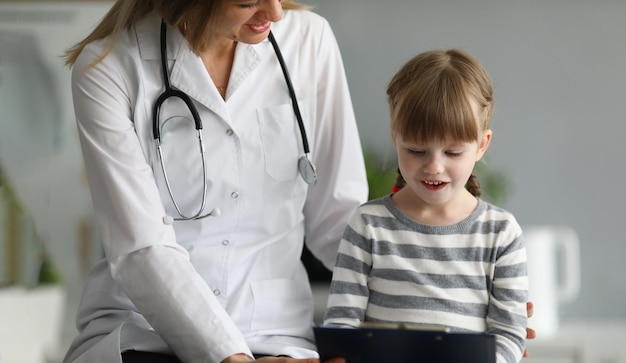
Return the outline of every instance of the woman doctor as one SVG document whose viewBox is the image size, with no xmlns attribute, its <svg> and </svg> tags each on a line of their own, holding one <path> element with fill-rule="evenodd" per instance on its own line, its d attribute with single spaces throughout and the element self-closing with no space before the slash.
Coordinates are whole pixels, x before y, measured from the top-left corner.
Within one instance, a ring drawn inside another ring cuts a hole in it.
<svg viewBox="0 0 626 363">
<path fill-rule="evenodd" d="M 333 265 L 339 239 L 350 213 L 367 198 L 367 187 L 359 137 L 340 55 L 332 30 L 324 19 L 289 0 L 118 0 L 92 33 L 67 52 L 67 64 L 72 66 L 72 90 L 80 140 L 106 258 L 90 271 L 77 317 L 78 335 L 66 355 L 64 362 L 245 362 L 261 356 L 286 356 L 257 358 L 260 362 L 318 362 L 311 330 L 313 303 L 307 275 L 300 260 L 304 239 L 313 253 L 329 268 Z M 272 32 L 278 50 L 267 37 Z"/>
</svg>

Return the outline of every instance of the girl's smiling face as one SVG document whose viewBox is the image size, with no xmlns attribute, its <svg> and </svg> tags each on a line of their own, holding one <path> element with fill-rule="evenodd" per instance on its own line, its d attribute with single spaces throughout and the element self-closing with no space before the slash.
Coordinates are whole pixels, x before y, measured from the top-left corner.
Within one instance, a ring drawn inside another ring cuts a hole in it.
<svg viewBox="0 0 626 363">
<path fill-rule="evenodd" d="M 409 188 L 417 198 L 427 205 L 438 206 L 442 207 L 452 203 L 467 193 L 465 186 L 473 170 L 475 164 L 483 155 L 487 149 L 492 135 L 491 129 L 482 132 L 480 140 L 469 142 L 461 142 L 452 140 L 421 142 L 406 140 L 399 134 L 394 135 L 393 139 L 398 159 L 399 169 Z"/>
</svg>

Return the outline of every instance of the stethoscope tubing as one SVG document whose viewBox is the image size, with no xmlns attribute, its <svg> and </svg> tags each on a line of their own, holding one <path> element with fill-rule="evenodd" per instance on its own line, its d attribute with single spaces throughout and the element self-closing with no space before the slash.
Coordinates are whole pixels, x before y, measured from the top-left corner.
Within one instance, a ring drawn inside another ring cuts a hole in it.
<svg viewBox="0 0 626 363">
<path fill-rule="evenodd" d="M 282 70 L 288 89 L 291 100 L 297 100 L 294 88 L 291 81 L 291 78 L 281 52 L 276 41 L 272 32 L 270 30 L 268 37 L 273 47 L 276 54 Z M 307 155 L 309 154 L 309 147 L 308 140 L 304 126 L 298 103 L 291 101 L 294 112 L 295 116 L 296 116 L 302 139 L 304 153 Z"/>
<path fill-rule="evenodd" d="M 167 39 L 166 34 L 167 26 L 162 19 L 160 30 L 160 45 L 161 65 L 165 89 L 159 96 L 155 102 L 153 112 L 153 136 L 157 144 L 157 150 L 167 189 L 176 210 L 180 217 L 171 219 L 175 221 L 194 220 L 205 218 L 209 216 L 219 215 L 219 210 L 215 209 L 203 215 L 206 203 L 207 181 L 208 177 L 205 154 L 205 149 L 201 131 L 203 127 L 199 113 L 189 96 L 180 90 L 172 89 L 170 81 L 169 68 L 167 62 Z M 185 103 L 192 115 L 194 122 L 201 154 L 203 174 L 203 197 L 198 212 L 191 216 L 184 215 L 177 203 L 170 185 L 169 178 L 166 171 L 162 150 L 159 117 L 161 108 L 165 101 L 173 97 L 178 98 Z M 302 140 L 303 150 L 305 155 L 298 160 L 298 169 L 302 177 L 307 184 L 315 184 L 317 179 L 316 169 L 309 156 L 310 150 L 307 136 L 293 85 L 286 65 L 281 52 L 272 32 L 270 30 L 268 37 L 276 54 L 278 60 L 287 85 L 290 98 Z"/>
<path fill-rule="evenodd" d="M 167 189 L 174 206 L 181 218 L 173 218 L 173 220 L 193 220 L 203 218 L 211 214 L 202 215 L 206 205 L 207 182 L 203 182 L 203 189 L 201 205 L 197 213 L 191 216 L 187 216 L 183 213 L 174 196 L 164 162 L 160 133 L 160 126 L 158 119 L 161 107 L 168 98 L 175 97 L 183 101 L 187 106 L 192 115 L 194 122 L 197 135 L 199 148 L 201 153 L 203 175 L 204 181 L 207 178 L 206 161 L 204 154 L 205 149 L 201 131 L 202 129 L 202 123 L 198 112 L 195 106 L 187 94 L 179 90 L 172 89 L 169 74 L 169 68 L 167 65 L 166 28 L 166 24 L 162 20 L 161 25 L 160 49 L 161 51 L 161 65 L 165 87 L 165 91 L 159 96 L 155 102 L 154 109 L 153 135 L 157 143 L 157 149 L 161 167 L 164 177 Z"/>
</svg>

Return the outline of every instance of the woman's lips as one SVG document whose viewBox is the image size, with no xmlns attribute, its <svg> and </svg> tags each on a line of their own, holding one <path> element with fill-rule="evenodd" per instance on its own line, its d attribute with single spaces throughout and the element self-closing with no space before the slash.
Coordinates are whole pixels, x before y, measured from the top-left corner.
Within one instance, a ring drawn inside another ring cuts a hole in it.
<svg viewBox="0 0 626 363">
<path fill-rule="evenodd" d="M 271 22 L 267 21 L 268 22 L 265 22 L 257 24 L 248 24 L 247 27 L 252 31 L 258 34 L 261 34 L 265 32 L 270 28 Z"/>
</svg>

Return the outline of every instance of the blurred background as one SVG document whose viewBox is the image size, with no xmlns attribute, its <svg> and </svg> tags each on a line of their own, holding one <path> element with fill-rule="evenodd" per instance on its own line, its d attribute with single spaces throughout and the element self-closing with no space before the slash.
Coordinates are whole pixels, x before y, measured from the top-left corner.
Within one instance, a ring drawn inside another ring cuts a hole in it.
<svg viewBox="0 0 626 363">
<path fill-rule="evenodd" d="M 539 330 L 540 338 L 530 343 L 531 357 L 523 362 L 626 362 L 626 354 L 619 345 L 626 340 L 626 239 L 621 223 L 626 214 L 625 165 L 626 109 L 626 2 L 619 0 L 539 0 L 517 1 L 473 0 L 306 0 L 313 10 L 327 18 L 333 28 L 342 53 L 366 156 L 373 198 L 389 190 L 395 171 L 395 156 L 390 142 L 385 88 L 392 75 L 415 54 L 434 48 L 461 48 L 479 58 L 491 76 L 495 89 L 494 137 L 480 177 L 491 200 L 514 213 L 527 232 L 532 299 L 537 309 L 531 324 Z M 0 1 L 0 363 L 58 362 L 75 333 L 73 318 L 87 270 L 101 254 L 75 130 L 68 73 L 60 57 L 64 49 L 81 39 L 113 3 L 105 1 Z M 328 275 L 306 257 L 322 307 Z"/>
</svg>

